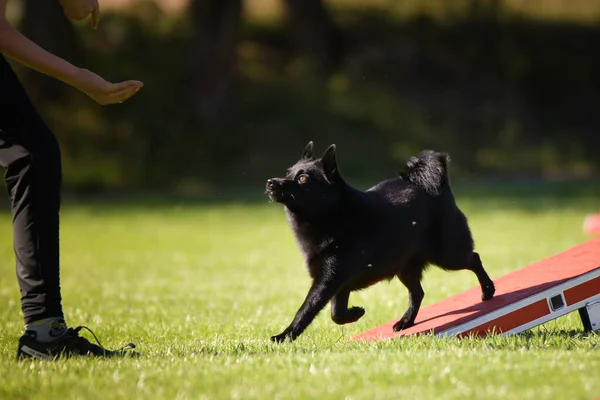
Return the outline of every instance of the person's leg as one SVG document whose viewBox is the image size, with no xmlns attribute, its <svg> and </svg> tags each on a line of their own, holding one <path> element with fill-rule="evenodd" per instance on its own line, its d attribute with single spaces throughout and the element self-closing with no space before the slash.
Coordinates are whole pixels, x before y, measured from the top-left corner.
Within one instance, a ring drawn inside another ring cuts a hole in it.
<svg viewBox="0 0 600 400">
<path fill-rule="evenodd" d="M 80 328 L 68 329 L 64 323 L 61 302 L 59 259 L 59 215 L 62 175 L 60 150 L 56 138 L 36 111 L 21 84 L 5 59 L 0 54 L 0 165 L 6 167 L 5 179 L 11 202 L 13 221 L 13 233 L 18 279 L 21 292 L 22 311 L 24 316 L 26 331 L 19 341 L 18 357 L 31 357 L 47 359 L 60 355 L 84 355 L 111 356 L 126 355 L 124 351 L 112 352 L 90 343 L 85 339 L 78 336 Z"/>
<path fill-rule="evenodd" d="M 22 309 L 26 325 L 47 318 L 63 318 L 59 279 L 59 224 L 60 190 L 62 177 L 60 152 L 57 140 L 38 114 L 11 68 L 4 58 L 0 58 L 0 142 L 0 164 L 7 167 L 5 178 L 11 201 L 13 220 L 14 247 L 16 258 L 18 279 L 21 292 Z"/>
</svg>

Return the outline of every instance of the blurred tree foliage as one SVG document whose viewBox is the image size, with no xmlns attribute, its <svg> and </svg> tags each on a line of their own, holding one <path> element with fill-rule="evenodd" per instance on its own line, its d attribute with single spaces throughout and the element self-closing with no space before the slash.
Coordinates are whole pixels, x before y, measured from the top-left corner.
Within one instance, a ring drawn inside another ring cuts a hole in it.
<svg viewBox="0 0 600 400">
<path fill-rule="evenodd" d="M 141 79 L 146 87 L 133 99 L 119 106 L 99 107 L 79 93 L 19 69 L 38 106 L 64 146 L 65 184 L 74 188 L 154 188 L 195 192 L 215 190 L 232 185 L 260 187 L 268 176 L 279 175 L 297 158 L 306 142 L 314 139 L 319 149 L 335 141 L 339 146 L 339 158 L 344 173 L 355 180 L 378 179 L 393 175 L 407 157 L 428 146 L 452 153 L 454 173 L 461 176 L 514 175 L 539 177 L 595 174 L 600 166 L 600 24 L 538 19 L 514 13 L 499 0 L 469 0 L 462 13 L 447 13 L 442 20 L 424 12 L 400 16 L 383 7 L 357 10 L 339 0 L 329 9 L 321 0 L 281 0 L 285 18 L 269 22 L 245 19 L 243 0 L 192 0 L 184 14 L 165 14 L 156 3 L 141 0 L 118 12 L 104 12 L 100 28 L 94 31 L 77 23 L 74 28 L 60 14 L 55 2 L 26 1 L 21 26 L 28 35 L 57 53 L 111 80 Z"/>
</svg>

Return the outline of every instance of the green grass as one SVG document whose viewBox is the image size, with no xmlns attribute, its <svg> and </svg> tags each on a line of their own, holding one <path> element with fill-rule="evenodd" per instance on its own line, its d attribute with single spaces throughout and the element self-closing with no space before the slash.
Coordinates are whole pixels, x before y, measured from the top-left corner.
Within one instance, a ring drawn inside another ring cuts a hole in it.
<svg viewBox="0 0 600 400">
<path fill-rule="evenodd" d="M 526 333 L 508 338 L 465 339 L 411 338 L 382 343 L 351 343 L 348 337 L 400 316 L 407 304 L 406 291 L 398 281 L 380 284 L 351 296 L 351 304 L 365 306 L 367 314 L 355 324 L 340 327 L 330 321 L 327 307 L 296 343 L 277 345 L 267 339 L 287 326 L 304 297 L 310 281 L 279 205 L 260 203 L 195 204 L 188 201 L 146 201 L 142 204 L 98 201 L 83 203 L 66 202 L 62 214 L 62 280 L 64 307 L 69 325 L 89 325 L 107 347 L 115 348 L 133 340 L 144 356 L 137 360 L 100 360 L 76 359 L 57 362 L 18 362 L 13 359 L 22 325 L 12 249 L 10 215 L 0 214 L 0 399 L 372 399 L 541 399 L 592 399 L 600 397 L 600 334 L 583 335 L 577 314 L 571 314 Z M 459 203 L 469 217 L 480 254 L 492 279 L 589 239 L 581 231 L 583 216 L 600 208 L 599 196 L 583 192 L 514 191 L 511 196 L 497 197 L 503 190 L 459 191 Z M 465 271 L 452 273 L 431 269 L 424 278 L 424 306 L 476 285 L 475 275 Z"/>
</svg>

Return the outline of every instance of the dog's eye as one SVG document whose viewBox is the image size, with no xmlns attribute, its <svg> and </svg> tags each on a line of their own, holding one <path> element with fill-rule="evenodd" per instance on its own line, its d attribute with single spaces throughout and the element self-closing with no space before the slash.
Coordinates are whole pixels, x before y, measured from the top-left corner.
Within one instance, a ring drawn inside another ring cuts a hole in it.
<svg viewBox="0 0 600 400">
<path fill-rule="evenodd" d="M 301 174 L 297 179 L 298 183 L 303 184 L 307 182 L 308 180 L 308 175 L 304 174 Z"/>
</svg>

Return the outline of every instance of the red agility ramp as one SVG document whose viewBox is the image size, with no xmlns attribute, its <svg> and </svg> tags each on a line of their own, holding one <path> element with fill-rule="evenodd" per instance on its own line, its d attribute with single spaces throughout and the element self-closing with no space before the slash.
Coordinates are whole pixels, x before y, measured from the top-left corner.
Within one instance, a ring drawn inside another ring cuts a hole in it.
<svg viewBox="0 0 600 400">
<path fill-rule="evenodd" d="M 421 308 L 413 326 L 400 332 L 394 332 L 392 328 L 397 319 L 355 336 L 353 340 L 384 340 L 402 336 L 425 334 L 433 334 L 437 336 L 456 336 L 463 337 L 472 335 L 483 336 L 494 334 L 508 335 L 518 333 L 577 310 L 579 311 L 585 330 L 590 331 L 600 329 L 600 237 L 579 245 L 494 280 L 496 291 L 495 297 L 485 302 L 481 301 L 481 288 L 478 286 L 429 306 Z"/>
</svg>

